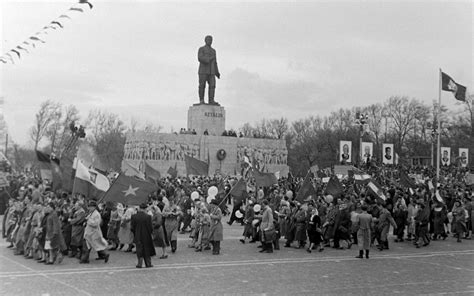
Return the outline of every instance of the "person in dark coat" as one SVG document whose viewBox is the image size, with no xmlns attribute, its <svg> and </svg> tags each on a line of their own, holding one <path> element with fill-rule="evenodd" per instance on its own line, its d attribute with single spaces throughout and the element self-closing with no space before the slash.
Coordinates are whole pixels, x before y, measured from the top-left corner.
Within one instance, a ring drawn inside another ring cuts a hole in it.
<svg viewBox="0 0 474 296">
<path fill-rule="evenodd" d="M 314 246 L 319 246 L 319 252 L 322 252 L 324 250 L 322 232 L 321 230 L 322 226 L 320 217 L 318 215 L 318 211 L 316 207 L 310 206 L 309 210 L 311 214 L 311 215 L 308 222 L 307 232 L 310 244 L 308 248 L 307 247 L 307 252 L 311 253 L 312 250 Z"/>
<path fill-rule="evenodd" d="M 152 217 L 146 213 L 147 205 L 142 203 L 138 212 L 131 217 L 131 230 L 134 235 L 134 242 L 136 246 L 136 252 L 138 260 L 136 267 L 138 268 L 142 268 L 143 261 L 145 261 L 145 266 L 148 268 L 153 267 L 151 263 L 151 257 L 156 254 L 153 242 L 152 233 L 153 232 Z"/>
</svg>

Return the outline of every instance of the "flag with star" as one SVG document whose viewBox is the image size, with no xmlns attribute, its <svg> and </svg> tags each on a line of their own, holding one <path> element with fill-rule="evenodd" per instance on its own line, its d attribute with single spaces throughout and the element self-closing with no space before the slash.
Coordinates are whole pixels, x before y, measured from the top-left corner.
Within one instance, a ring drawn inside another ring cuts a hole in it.
<svg viewBox="0 0 474 296">
<path fill-rule="evenodd" d="M 157 190 L 157 186 L 150 182 L 133 177 L 126 176 L 121 173 L 106 193 L 103 199 L 103 202 L 111 201 L 121 203 L 127 205 L 140 205 L 140 204 L 148 201 L 149 194 Z"/>
<path fill-rule="evenodd" d="M 441 72 L 442 88 L 442 90 L 452 92 L 457 100 L 462 101 L 466 101 L 465 96 L 466 98 L 466 87 L 455 82 L 450 76 L 443 72 Z"/>
</svg>

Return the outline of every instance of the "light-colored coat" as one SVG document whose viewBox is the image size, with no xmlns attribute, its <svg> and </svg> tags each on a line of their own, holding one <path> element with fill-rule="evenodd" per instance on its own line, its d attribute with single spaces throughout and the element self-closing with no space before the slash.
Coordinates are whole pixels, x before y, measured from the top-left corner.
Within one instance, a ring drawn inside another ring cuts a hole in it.
<svg viewBox="0 0 474 296">
<path fill-rule="evenodd" d="M 102 232 L 100 227 L 101 223 L 101 217 L 99 212 L 95 208 L 92 213 L 87 217 L 87 223 L 84 232 L 84 238 L 86 241 L 88 248 L 92 248 L 96 251 L 101 251 L 106 249 L 108 245 L 106 240 L 103 237 Z"/>
<path fill-rule="evenodd" d="M 372 215 L 371 215 L 364 211 L 358 215 L 357 214 L 356 220 L 356 224 L 358 229 L 357 234 L 358 244 L 359 250 L 370 250 L 371 240 L 372 223 L 373 219 Z"/>
</svg>

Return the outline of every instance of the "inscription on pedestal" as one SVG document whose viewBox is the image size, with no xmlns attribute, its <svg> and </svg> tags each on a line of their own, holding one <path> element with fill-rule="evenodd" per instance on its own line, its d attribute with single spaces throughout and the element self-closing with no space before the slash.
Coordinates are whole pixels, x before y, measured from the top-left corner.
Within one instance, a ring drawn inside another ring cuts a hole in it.
<svg viewBox="0 0 474 296">
<path fill-rule="evenodd" d="M 225 130 L 225 110 L 222 106 L 203 104 L 191 106 L 188 111 L 188 119 L 187 128 L 192 131 L 192 130 L 196 131 L 197 135 L 203 135 L 206 129 L 209 135 L 220 136 Z"/>
</svg>

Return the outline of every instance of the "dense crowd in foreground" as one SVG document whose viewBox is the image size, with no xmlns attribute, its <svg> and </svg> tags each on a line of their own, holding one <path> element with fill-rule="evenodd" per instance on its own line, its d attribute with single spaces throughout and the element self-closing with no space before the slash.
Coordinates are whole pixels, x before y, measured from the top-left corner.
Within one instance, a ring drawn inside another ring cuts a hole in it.
<svg viewBox="0 0 474 296">
<path fill-rule="evenodd" d="M 280 248 L 280 242 L 284 243 L 284 247 L 294 247 L 311 252 L 316 249 L 321 253 L 326 246 L 338 249 L 350 248 L 353 244 L 359 247 L 358 258 L 368 258 L 372 246 L 381 251 L 389 249 L 389 231 L 393 229 L 393 242 L 412 241 L 417 248 L 429 246 L 432 241 L 449 239 L 453 236 L 459 242 L 471 238 L 474 221 L 474 207 L 472 187 L 467 186 L 462 177 L 466 170 L 453 167 L 443 169 L 439 190 L 442 200 L 436 199 L 435 191 L 420 183 L 413 191 L 400 185 L 396 177 L 399 168 L 389 168 L 370 172 L 383 186 L 387 197 L 384 201 L 352 180 L 343 180 L 344 192 L 336 197 L 325 195 L 325 186 L 318 177 L 313 179 L 318 192 L 302 201 L 295 200 L 296 193 L 301 185 L 302 179 L 280 179 L 278 185 L 263 189 L 252 189 L 245 198 L 236 197 L 230 198 L 229 192 L 235 181 L 231 178 L 163 178 L 159 183 L 159 189 L 150 196 L 148 203 L 137 206 L 129 206 L 118 203 L 98 203 L 83 196 L 52 192 L 40 184 L 40 180 L 23 175 L 11 175 L 10 188 L 1 189 L 0 198 L 7 202 L 3 220 L 2 234 L 15 254 L 47 264 L 60 264 L 65 256 L 77 258 L 80 263 L 88 264 L 91 250 L 98 252 L 96 260 L 108 262 L 111 251 L 119 250 L 137 253 L 139 268 L 145 260 L 145 267 L 152 267 L 150 257 L 156 254 L 155 247 L 161 250 L 160 259 L 168 259 L 168 252 L 177 253 L 178 232 L 189 233 L 189 247 L 196 252 L 211 250 L 214 255 L 220 255 L 220 243 L 223 239 L 222 217 L 228 215 L 228 224 L 239 223 L 243 226 L 243 235 L 239 242 L 245 244 L 259 242 L 260 252 L 272 253 Z M 210 186 L 220 186 L 223 190 L 208 204 L 205 193 Z M 432 170 L 412 167 L 411 172 L 429 176 Z M 199 193 L 199 197 L 192 200 L 190 194 L 195 191 Z M 232 204 L 232 211 L 227 211 L 228 203 Z"/>
</svg>

